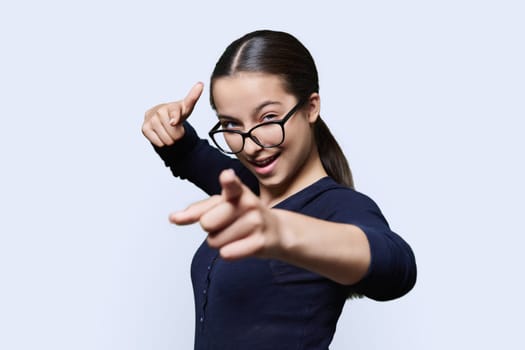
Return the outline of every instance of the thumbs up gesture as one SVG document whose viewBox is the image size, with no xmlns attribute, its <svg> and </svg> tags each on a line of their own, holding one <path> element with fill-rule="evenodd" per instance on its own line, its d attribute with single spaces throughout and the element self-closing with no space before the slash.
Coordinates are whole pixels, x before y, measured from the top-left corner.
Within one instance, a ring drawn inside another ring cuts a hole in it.
<svg viewBox="0 0 525 350">
<path fill-rule="evenodd" d="M 203 88 L 203 84 L 199 82 L 194 85 L 184 99 L 179 101 L 168 103 L 158 105 L 146 111 L 144 121 L 142 127 L 142 133 L 150 142 L 159 147 L 168 146 L 173 144 L 184 136 L 183 122 L 190 116 L 196 103 L 202 94 Z"/>
<path fill-rule="evenodd" d="M 260 199 L 247 188 L 230 168 L 222 172 L 219 178 L 222 189 L 221 194 L 193 204 L 184 210 L 170 215 L 170 221 L 175 224 L 184 225 L 199 222 L 202 227 L 208 234 L 207 240 L 210 247 L 219 249 L 222 257 L 226 259 L 237 259 L 249 256 L 270 257 L 276 255 L 279 246 L 280 236 L 280 223 L 277 215 L 263 204 Z"/>
</svg>

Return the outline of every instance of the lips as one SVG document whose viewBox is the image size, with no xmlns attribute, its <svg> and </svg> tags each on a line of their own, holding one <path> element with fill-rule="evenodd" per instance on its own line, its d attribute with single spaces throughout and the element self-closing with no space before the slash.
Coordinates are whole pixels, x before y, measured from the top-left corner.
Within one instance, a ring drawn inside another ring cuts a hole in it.
<svg viewBox="0 0 525 350">
<path fill-rule="evenodd" d="M 265 167 L 267 166 L 276 160 L 279 156 L 279 154 L 277 154 L 270 157 L 263 158 L 255 160 L 251 160 L 250 163 L 257 167 Z"/>
</svg>

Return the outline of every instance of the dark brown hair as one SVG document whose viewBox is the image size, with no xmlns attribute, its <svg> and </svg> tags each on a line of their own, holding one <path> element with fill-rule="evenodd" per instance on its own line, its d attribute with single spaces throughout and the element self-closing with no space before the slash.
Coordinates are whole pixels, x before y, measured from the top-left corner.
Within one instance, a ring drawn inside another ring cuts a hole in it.
<svg viewBox="0 0 525 350">
<path fill-rule="evenodd" d="M 265 30 L 261 30 L 249 33 L 231 43 L 219 59 L 211 76 L 210 93 L 210 100 L 212 107 L 216 109 L 212 94 L 214 81 L 219 78 L 234 75 L 239 72 L 253 72 L 273 74 L 282 78 L 286 91 L 292 94 L 299 100 L 305 100 L 313 93 L 319 93 L 318 73 L 313 58 L 305 46 L 293 36 L 284 32 Z M 314 136 L 321 161 L 327 174 L 337 182 L 350 188 L 354 187 L 352 176 L 347 160 L 340 147 L 327 126 L 319 115 L 314 125 Z"/>
</svg>

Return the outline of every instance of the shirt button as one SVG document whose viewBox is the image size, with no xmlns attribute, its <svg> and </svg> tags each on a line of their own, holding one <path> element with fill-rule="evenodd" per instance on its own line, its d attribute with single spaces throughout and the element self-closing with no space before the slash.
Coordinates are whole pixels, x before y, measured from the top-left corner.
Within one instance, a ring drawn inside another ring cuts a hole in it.
<svg viewBox="0 0 525 350">
<path fill-rule="evenodd" d="M 200 317 L 199 321 L 202 323 L 204 320 L 204 318 L 202 317 Z"/>
<path fill-rule="evenodd" d="M 203 291 L 203 294 L 206 294 L 207 292 L 207 290 L 205 288 Z"/>
<path fill-rule="evenodd" d="M 207 268 L 209 270 L 211 270 L 211 265 L 208 265 Z"/>
</svg>

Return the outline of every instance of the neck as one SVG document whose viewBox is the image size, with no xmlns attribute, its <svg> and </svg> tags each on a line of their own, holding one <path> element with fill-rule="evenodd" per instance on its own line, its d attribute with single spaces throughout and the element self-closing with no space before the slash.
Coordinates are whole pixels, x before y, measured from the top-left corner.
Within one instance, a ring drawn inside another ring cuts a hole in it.
<svg viewBox="0 0 525 350">
<path fill-rule="evenodd" d="M 272 207 L 294 194 L 300 191 L 321 179 L 322 178 L 328 176 L 322 164 L 317 152 L 314 152 L 310 158 L 298 172 L 298 174 L 291 179 L 275 186 L 266 186 L 262 183 L 260 183 L 260 198 L 268 207 Z"/>
</svg>

